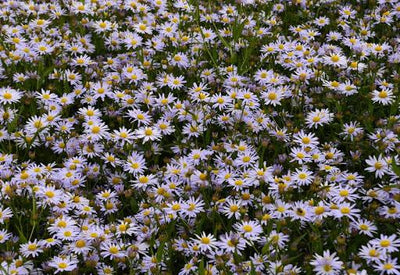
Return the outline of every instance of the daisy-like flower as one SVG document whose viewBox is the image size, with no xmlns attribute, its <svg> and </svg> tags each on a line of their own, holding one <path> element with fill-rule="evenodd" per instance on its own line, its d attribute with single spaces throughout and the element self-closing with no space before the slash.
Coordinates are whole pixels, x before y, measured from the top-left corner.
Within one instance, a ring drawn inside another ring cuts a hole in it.
<svg viewBox="0 0 400 275">
<path fill-rule="evenodd" d="M 366 161 L 366 163 L 370 166 L 366 168 L 366 171 L 373 172 L 375 172 L 375 177 L 380 178 L 381 178 L 386 174 L 388 173 L 388 165 L 385 159 L 380 155 L 379 155 L 377 159 L 375 156 L 370 156 Z"/>
<path fill-rule="evenodd" d="M 92 249 L 90 246 L 90 244 L 87 240 L 83 238 L 80 238 L 71 244 L 71 249 L 74 253 L 78 254 L 82 254 L 84 255 Z"/>
<path fill-rule="evenodd" d="M 395 219 L 400 217 L 400 205 L 393 205 L 391 206 L 384 206 L 379 208 L 378 210 L 380 215 L 384 217 L 389 219 L 391 218 Z"/>
<path fill-rule="evenodd" d="M 352 122 L 348 123 L 345 123 L 343 126 L 343 132 L 340 134 L 350 139 L 352 142 L 354 138 L 362 133 L 363 133 L 363 129 L 359 127 L 357 126 L 359 126 L 358 122 Z"/>
<path fill-rule="evenodd" d="M 225 205 L 222 209 L 221 212 L 227 216 L 228 218 L 235 217 L 235 219 L 239 219 L 241 215 L 240 210 L 241 206 L 242 206 L 240 201 L 237 201 L 233 199 L 227 199 L 225 203 Z"/>
<path fill-rule="evenodd" d="M 238 234 L 234 234 L 230 232 L 224 234 L 219 237 L 220 241 L 218 243 L 218 248 L 223 249 L 223 250 L 231 253 L 236 252 L 240 255 L 243 250 L 245 249 L 246 245 L 246 241 Z"/>
<path fill-rule="evenodd" d="M 143 127 L 141 128 L 140 128 L 135 132 L 136 138 L 141 139 L 143 139 L 144 142 L 157 140 L 161 138 L 161 133 L 159 130 L 159 129 L 152 127 Z"/>
<path fill-rule="evenodd" d="M 329 24 L 330 22 L 329 18 L 325 17 L 326 16 L 322 16 L 317 18 L 314 20 L 314 22 L 317 26 L 322 27 Z"/>
<path fill-rule="evenodd" d="M 121 243 L 117 243 L 106 241 L 108 242 L 102 242 L 100 249 L 101 249 L 101 256 L 106 258 L 110 258 L 112 260 L 116 258 L 120 258 L 124 257 L 126 253 L 125 252 L 123 248 L 124 247 Z"/>
<path fill-rule="evenodd" d="M 13 213 L 11 209 L 7 207 L 8 208 L 2 208 L 0 204 L 0 224 L 3 224 L 5 221 L 6 220 L 10 219 L 13 215 Z"/>
<path fill-rule="evenodd" d="M 328 111 L 330 110 L 326 109 L 315 109 L 317 110 L 311 112 L 307 115 L 306 122 L 307 126 L 310 128 L 316 128 L 324 124 L 330 123 L 333 119 L 333 114 Z"/>
<path fill-rule="evenodd" d="M 359 217 L 359 214 L 360 210 L 354 207 L 356 206 L 349 203 L 342 203 L 336 206 L 338 208 L 334 208 L 332 212 L 334 217 L 340 219 L 343 217 L 347 217 L 351 219 L 352 220 L 354 220 Z"/>
<path fill-rule="evenodd" d="M 55 238 L 65 241 L 71 241 L 75 239 L 76 236 L 77 238 L 78 232 L 78 228 L 74 226 L 68 226 L 66 227 L 59 230 L 61 231 L 56 232 L 55 236 L 57 237 Z"/>
<path fill-rule="evenodd" d="M 102 33 L 107 31 L 111 29 L 112 27 L 112 23 L 106 20 L 98 20 L 100 21 L 93 22 L 93 27 L 95 28 L 95 32 L 98 33 Z"/>
<path fill-rule="evenodd" d="M 392 103 L 393 103 L 394 99 L 393 91 L 390 89 L 383 89 L 381 90 L 374 90 L 372 93 L 372 101 L 384 105 L 388 105 Z"/>
<path fill-rule="evenodd" d="M 51 53 L 54 49 L 54 48 L 45 42 L 40 42 L 35 45 L 35 50 L 39 55 L 43 55 Z"/>
<path fill-rule="evenodd" d="M 264 85 L 268 83 L 268 79 L 272 77 L 274 73 L 272 70 L 266 71 L 268 70 L 261 69 L 257 71 L 254 76 L 255 79 L 259 84 Z"/>
<path fill-rule="evenodd" d="M 110 199 L 112 199 L 118 196 L 117 195 L 115 192 L 111 191 L 108 189 L 109 190 L 105 190 L 101 192 L 96 195 L 96 199 L 100 201 L 106 201 Z"/>
<path fill-rule="evenodd" d="M 55 274 L 59 273 L 60 272 L 66 272 L 74 270 L 76 268 L 77 268 L 78 261 L 76 258 L 72 257 L 62 257 L 56 256 L 49 262 L 49 266 L 55 268 Z"/>
<path fill-rule="evenodd" d="M 117 229 L 117 236 L 127 235 L 129 236 L 133 234 L 138 228 L 136 227 L 131 223 L 124 221 L 122 221 L 118 224 Z"/>
<path fill-rule="evenodd" d="M 157 178 L 155 177 L 156 176 L 151 174 L 149 175 L 139 175 L 137 179 L 133 181 L 133 186 L 138 189 L 142 189 L 144 190 L 152 186 L 157 184 Z"/>
<path fill-rule="evenodd" d="M 254 151 L 250 150 L 245 150 L 247 151 L 241 152 L 239 153 L 237 159 L 233 163 L 239 167 L 248 167 L 254 165 L 254 163 L 258 160 L 258 156 L 257 155 Z"/>
<path fill-rule="evenodd" d="M 30 241 L 27 243 L 23 244 L 20 246 L 20 250 L 21 254 L 25 257 L 30 257 L 34 258 L 38 256 L 39 254 L 43 252 L 42 246 L 41 243 L 36 240 L 32 242 Z"/>
<path fill-rule="evenodd" d="M 196 239 L 193 239 L 198 247 L 199 250 L 204 253 L 213 251 L 216 247 L 217 245 L 217 241 L 215 237 L 211 234 L 207 234 L 204 232 L 203 231 L 201 235 L 196 235 Z"/>
<path fill-rule="evenodd" d="M 116 212 L 117 210 L 118 212 L 118 205 L 119 201 L 116 199 L 112 199 L 105 201 L 101 206 L 101 211 L 104 211 L 105 214 L 111 214 Z"/>
<path fill-rule="evenodd" d="M 162 135 L 167 135 L 172 134 L 175 130 L 174 126 L 171 125 L 171 122 L 163 119 L 162 119 L 157 122 L 156 127 L 158 128 Z"/>
<path fill-rule="evenodd" d="M 281 249 L 283 249 L 288 241 L 289 241 L 289 236 L 286 235 L 280 232 L 275 231 L 277 230 L 272 230 L 267 239 L 268 243 L 272 244 L 272 245 L 277 247 Z"/>
<path fill-rule="evenodd" d="M 182 88 L 186 82 L 184 76 L 180 76 L 176 77 L 171 77 L 169 80 L 167 85 L 173 90 Z"/>
<path fill-rule="evenodd" d="M 6 104 L 19 102 L 18 101 L 22 98 L 22 93 L 10 87 L 4 87 L 0 88 L 0 103 L 4 105 Z"/>
<path fill-rule="evenodd" d="M 271 89 L 267 91 L 262 93 L 261 95 L 267 105 L 271 105 L 275 106 L 277 105 L 281 105 L 281 101 L 283 97 L 283 96 L 282 92 L 278 89 Z"/>
<path fill-rule="evenodd" d="M 307 203 L 297 202 L 293 205 L 292 209 L 291 214 L 292 219 L 297 220 L 305 221 L 309 221 L 311 217 L 311 208 Z"/>
<path fill-rule="evenodd" d="M 178 275 L 187 275 L 191 274 L 196 273 L 196 272 L 198 268 L 193 261 L 194 260 L 190 260 L 188 263 L 186 263 L 179 273 Z"/>
<path fill-rule="evenodd" d="M 332 253 L 332 254 L 328 251 L 324 251 L 322 256 L 317 254 L 314 257 L 314 261 L 313 259 L 310 263 L 314 268 L 313 270 L 319 275 L 330 275 L 339 274 L 342 269 L 343 262 L 338 259 L 340 258 L 336 257 L 336 253 Z"/>
<path fill-rule="evenodd" d="M 113 267 L 105 264 L 103 263 L 101 264 L 96 268 L 99 275 L 110 275 L 115 273 L 115 271 Z"/>
<path fill-rule="evenodd" d="M 307 154 L 306 148 L 300 147 L 293 147 L 292 146 L 290 155 L 292 158 L 292 162 L 296 161 L 297 162 L 300 164 L 306 163 L 311 161 L 311 157 L 308 152 Z"/>
<path fill-rule="evenodd" d="M 345 186 L 341 187 L 336 187 L 331 189 L 328 196 L 331 197 L 331 200 L 336 203 L 346 201 L 354 202 L 359 196 L 356 194 L 355 189 Z"/>
<path fill-rule="evenodd" d="M 296 182 L 299 186 L 308 185 L 313 181 L 314 177 L 311 172 L 304 168 L 302 169 L 296 169 L 296 171 L 293 176 Z"/>
<path fill-rule="evenodd" d="M 122 145 L 126 143 L 130 144 L 132 143 L 134 139 L 134 135 L 131 131 L 131 130 L 124 128 L 126 127 L 122 127 L 118 130 L 114 130 L 113 135 L 117 141 L 121 142 Z"/>
<path fill-rule="evenodd" d="M 312 210 L 313 219 L 318 220 L 320 220 L 326 217 L 330 216 L 330 208 L 326 206 L 324 202 L 319 202 L 318 205 L 314 206 Z"/>
<path fill-rule="evenodd" d="M 189 67 L 189 60 L 187 56 L 183 53 L 181 52 L 177 52 L 171 59 L 171 61 L 170 61 L 173 66 L 177 66 L 181 68 L 185 68 Z"/>
<path fill-rule="evenodd" d="M 205 203 L 203 202 L 201 198 L 197 198 L 191 197 L 184 203 L 182 214 L 183 212 L 183 215 L 191 217 L 195 217 L 200 213 L 204 211 L 204 207 Z"/>
<path fill-rule="evenodd" d="M 370 243 L 375 246 L 386 252 L 392 253 L 393 252 L 399 251 L 400 245 L 400 240 L 396 238 L 396 236 L 397 235 L 393 234 L 389 236 L 381 234 L 379 238 L 377 239 L 371 240 Z"/>
<path fill-rule="evenodd" d="M 300 132 L 295 134 L 293 137 L 295 142 L 299 145 L 303 147 L 307 147 L 314 148 L 319 144 L 318 139 L 313 133 L 306 134 L 302 129 Z"/>
<path fill-rule="evenodd" d="M 361 258 L 365 259 L 370 262 L 380 262 L 378 261 L 383 260 L 386 258 L 385 253 L 382 249 L 376 246 L 370 244 L 366 244 L 368 245 L 361 246 L 360 250 L 358 254 Z"/>
<path fill-rule="evenodd" d="M 373 237 L 373 234 L 376 232 L 377 228 L 372 222 L 364 219 L 360 219 L 362 220 L 356 220 L 352 222 L 351 223 L 351 227 L 363 234 L 364 234 L 370 237 Z"/>
<path fill-rule="evenodd" d="M 146 166 L 146 162 L 143 156 L 140 154 L 136 152 L 132 152 L 132 153 L 127 159 L 124 166 L 124 170 L 128 172 L 136 175 L 137 174 L 141 174 L 147 168 Z"/>
<path fill-rule="evenodd" d="M 143 124 L 143 125 L 147 126 L 150 124 L 151 120 L 151 116 L 146 112 L 141 111 L 141 110 L 134 109 L 129 111 L 128 110 L 128 115 L 132 120 L 137 122 L 139 127 L 140 126 Z"/>
<path fill-rule="evenodd" d="M 62 193 L 59 189 L 58 191 L 54 186 L 48 185 L 50 186 L 43 187 L 38 190 L 37 194 L 38 196 L 43 198 L 43 202 L 47 204 L 55 204 L 59 203 L 62 198 Z"/>
<path fill-rule="evenodd" d="M 75 57 L 73 61 L 73 64 L 80 67 L 85 67 L 91 64 L 92 62 L 90 58 L 90 57 L 85 54 L 85 55 Z"/>
<path fill-rule="evenodd" d="M 243 222 L 234 224 L 234 227 L 238 233 L 242 235 L 245 238 L 251 240 L 256 240 L 262 232 L 262 228 L 260 224 L 259 223 L 255 221 L 251 221 L 247 222 L 243 221 Z"/>
<path fill-rule="evenodd" d="M 11 238 L 12 234 L 7 232 L 7 230 L 3 229 L 1 230 L 0 231 L 0 244 L 5 242 Z"/>
<path fill-rule="evenodd" d="M 377 264 L 374 265 L 375 271 L 382 275 L 385 274 L 392 274 L 399 275 L 400 273 L 400 265 L 397 264 L 397 259 L 395 258 L 388 257 L 387 259 L 383 260 Z"/>
<path fill-rule="evenodd" d="M 324 60 L 326 64 L 331 65 L 338 67 L 343 67 L 347 66 L 347 60 L 345 56 L 341 54 L 337 53 L 333 53 L 333 54 L 324 57 Z"/>
<path fill-rule="evenodd" d="M 68 70 L 65 71 L 65 75 L 64 76 L 65 80 L 66 80 L 73 85 L 79 84 L 81 82 L 82 76 L 80 74 L 68 69 Z"/>
</svg>

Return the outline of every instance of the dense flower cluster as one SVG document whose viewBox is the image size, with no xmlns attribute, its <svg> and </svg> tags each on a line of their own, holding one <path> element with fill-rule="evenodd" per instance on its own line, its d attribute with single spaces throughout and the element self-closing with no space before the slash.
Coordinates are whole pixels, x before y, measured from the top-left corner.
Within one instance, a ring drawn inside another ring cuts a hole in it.
<svg viewBox="0 0 400 275">
<path fill-rule="evenodd" d="M 398 225 L 400 214 L 400 121 L 399 108 L 400 62 L 400 0 L 238 0 L 234 1 L 164 0 L 5 0 L 0 5 L 0 274 L 62 273 L 89 274 L 400 274 L 400 233 Z"/>
</svg>

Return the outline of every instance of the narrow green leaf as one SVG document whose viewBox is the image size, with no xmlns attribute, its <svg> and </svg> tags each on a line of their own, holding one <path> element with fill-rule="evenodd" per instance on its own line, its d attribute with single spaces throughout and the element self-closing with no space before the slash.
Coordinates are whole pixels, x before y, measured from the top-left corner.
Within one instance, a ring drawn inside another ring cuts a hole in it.
<svg viewBox="0 0 400 275">
<path fill-rule="evenodd" d="M 199 265 L 199 275 L 205 275 L 205 270 L 204 259 L 202 259 Z"/>
<path fill-rule="evenodd" d="M 158 248 L 156 254 L 156 258 L 158 262 L 161 262 L 164 252 L 165 241 L 163 241 Z"/>
<path fill-rule="evenodd" d="M 398 176 L 400 176 L 400 167 L 397 165 L 394 157 L 392 157 L 392 169 L 394 173 Z"/>
</svg>

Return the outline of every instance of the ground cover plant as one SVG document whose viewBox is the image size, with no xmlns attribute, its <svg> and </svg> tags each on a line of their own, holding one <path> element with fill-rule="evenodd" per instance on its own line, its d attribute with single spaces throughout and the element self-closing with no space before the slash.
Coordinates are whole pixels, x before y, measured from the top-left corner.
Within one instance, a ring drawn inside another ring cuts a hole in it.
<svg viewBox="0 0 400 275">
<path fill-rule="evenodd" d="M 77 0 L 37 1 L 7 0 L 0 4 L 0 274 L 389 274 L 400 274 L 400 163 L 399 159 L 400 0 L 237 0 L 233 1 L 195 0 Z"/>
</svg>

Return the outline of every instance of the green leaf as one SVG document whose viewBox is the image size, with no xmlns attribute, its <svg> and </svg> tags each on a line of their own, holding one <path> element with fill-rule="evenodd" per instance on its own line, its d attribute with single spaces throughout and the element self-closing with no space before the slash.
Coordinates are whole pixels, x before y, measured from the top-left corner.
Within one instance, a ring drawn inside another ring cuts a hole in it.
<svg viewBox="0 0 400 275">
<path fill-rule="evenodd" d="M 249 274 L 252 275 L 256 275 L 255 267 L 254 266 L 253 262 L 251 262 L 251 269 Z"/>
<path fill-rule="evenodd" d="M 398 176 L 400 176 L 400 167 L 397 165 L 394 157 L 392 157 L 392 169 L 394 173 Z"/>
<path fill-rule="evenodd" d="M 156 258 L 158 262 L 161 262 L 163 254 L 164 254 L 164 250 L 165 242 L 164 240 L 163 243 L 162 241 L 158 249 L 157 250 L 156 254 Z"/>
<path fill-rule="evenodd" d="M 205 272 L 204 259 L 202 259 L 199 265 L 199 275 L 205 275 Z"/>
<path fill-rule="evenodd" d="M 262 255 L 269 255 L 270 249 L 269 250 L 270 244 L 269 242 L 265 244 L 262 249 Z"/>
</svg>

